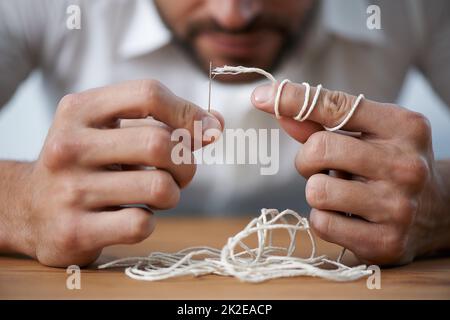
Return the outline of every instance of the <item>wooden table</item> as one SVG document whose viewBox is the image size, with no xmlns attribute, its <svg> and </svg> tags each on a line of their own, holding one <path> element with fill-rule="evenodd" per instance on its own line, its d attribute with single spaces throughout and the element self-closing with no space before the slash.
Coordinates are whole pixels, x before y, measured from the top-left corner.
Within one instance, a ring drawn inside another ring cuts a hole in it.
<svg viewBox="0 0 450 320">
<path fill-rule="evenodd" d="M 67 290 L 66 285 L 67 274 L 65 269 L 49 268 L 27 258 L 6 256 L 0 257 L 0 299 L 406 299 L 450 299 L 450 258 L 435 259 L 418 261 L 406 266 L 389 269 L 382 269 L 381 276 L 382 281 L 380 290 L 369 290 L 366 285 L 366 279 L 348 283 L 338 283 L 315 278 L 303 277 L 274 280 L 260 284 L 242 283 L 231 277 L 207 276 L 199 278 L 186 277 L 156 282 L 137 281 L 129 278 L 123 273 L 123 269 L 97 270 L 95 266 L 114 258 L 147 254 L 153 250 L 172 252 L 189 246 L 206 245 L 221 248 L 227 238 L 243 228 L 250 219 L 214 219 L 160 218 L 154 234 L 141 244 L 130 246 L 116 246 L 105 249 L 98 261 L 90 268 L 81 270 L 81 290 Z M 319 240 L 318 253 L 323 253 L 335 258 L 339 251 L 338 247 Z M 344 262 L 348 264 L 355 264 L 355 258 L 348 253 Z"/>
</svg>

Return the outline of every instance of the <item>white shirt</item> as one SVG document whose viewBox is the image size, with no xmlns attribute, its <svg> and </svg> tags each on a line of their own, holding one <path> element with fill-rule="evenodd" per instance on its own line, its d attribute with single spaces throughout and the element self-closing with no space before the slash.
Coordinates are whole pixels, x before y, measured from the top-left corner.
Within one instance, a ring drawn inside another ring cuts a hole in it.
<svg viewBox="0 0 450 320">
<path fill-rule="evenodd" d="M 69 0 L 0 0 L 0 106 L 6 103 L 17 87 L 33 69 L 40 68 L 44 74 L 45 91 L 49 99 L 49 107 L 54 109 L 62 95 L 131 79 L 153 78 L 162 82 L 176 94 L 201 106 L 206 106 L 208 79 L 173 42 L 171 33 L 162 22 L 152 1 L 148 0 Z M 382 30 L 369 30 L 366 25 L 368 2 L 363 0 L 323 0 L 316 20 L 305 40 L 305 48 L 296 50 L 281 66 L 274 76 L 279 79 L 287 78 L 297 82 L 307 81 L 313 84 L 321 83 L 327 88 L 341 90 L 354 94 L 364 93 L 368 98 L 384 102 L 395 102 L 407 71 L 413 66 L 420 69 L 446 103 L 450 105 L 450 93 L 448 86 L 450 75 L 450 22 L 447 18 L 450 11 L 450 4 L 447 0 L 424 1 L 401 0 L 395 1 L 383 0 L 370 2 L 380 6 L 382 14 Z M 225 165 L 200 166 L 192 184 L 184 191 L 178 211 L 193 213 L 209 213 L 256 212 L 262 207 L 305 209 L 304 182 L 294 168 L 294 157 L 300 145 L 280 131 L 280 172 L 275 176 L 260 176 L 259 166 Z M 277 124 L 271 117 L 256 110 L 250 104 L 250 93 L 257 84 L 229 85 L 214 83 L 212 105 L 225 116 L 227 128 L 277 128 Z M 82 11 L 81 30 L 66 29 L 66 8 L 72 4 L 78 4 Z"/>
</svg>

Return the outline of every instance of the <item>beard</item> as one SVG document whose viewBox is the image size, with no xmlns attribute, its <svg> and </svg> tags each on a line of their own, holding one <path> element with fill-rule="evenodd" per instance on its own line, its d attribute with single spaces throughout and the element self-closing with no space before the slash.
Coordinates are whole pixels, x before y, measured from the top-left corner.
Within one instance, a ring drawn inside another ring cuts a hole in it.
<svg viewBox="0 0 450 320">
<path fill-rule="evenodd" d="M 196 65 L 207 74 L 209 73 L 209 63 L 214 57 L 209 59 L 204 57 L 195 44 L 197 39 L 202 35 L 209 34 L 218 34 L 230 36 L 245 36 L 256 34 L 269 33 L 276 36 L 281 40 L 277 50 L 271 57 L 268 62 L 264 64 L 255 62 L 258 60 L 251 57 L 246 58 L 238 57 L 228 57 L 227 64 L 249 66 L 261 68 L 274 73 L 279 66 L 293 51 L 298 45 L 302 43 L 305 36 L 313 22 L 317 11 L 317 5 L 313 5 L 295 24 L 299 27 L 292 27 L 292 21 L 288 21 L 284 16 L 276 15 L 268 13 L 262 14 L 256 17 L 243 27 L 231 29 L 224 28 L 213 19 L 209 18 L 196 20 L 187 22 L 184 32 L 180 33 L 175 32 L 160 11 L 160 15 L 167 28 L 172 32 L 174 39 L 174 43 L 179 46 Z M 217 81 L 234 82 L 243 82 L 252 81 L 259 77 L 259 75 L 245 75 L 232 78 L 228 77 L 219 77 Z"/>
</svg>

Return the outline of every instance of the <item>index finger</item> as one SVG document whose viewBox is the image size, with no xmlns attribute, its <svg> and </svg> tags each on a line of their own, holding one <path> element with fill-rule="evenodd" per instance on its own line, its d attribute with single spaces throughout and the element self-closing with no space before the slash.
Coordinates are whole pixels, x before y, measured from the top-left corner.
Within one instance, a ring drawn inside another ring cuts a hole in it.
<svg viewBox="0 0 450 320">
<path fill-rule="evenodd" d="M 309 115 L 308 120 L 321 124 L 325 127 L 332 128 L 337 126 L 345 121 L 347 117 L 351 114 L 351 116 L 343 127 L 343 130 L 353 131 L 374 134 L 380 136 L 386 135 L 392 132 L 392 128 L 398 128 L 398 121 L 395 120 L 395 107 L 388 104 L 379 103 L 366 99 L 358 101 L 358 97 L 343 92 L 321 89 L 317 99 L 315 108 Z M 281 93 L 279 105 L 280 116 L 293 118 L 297 116 L 304 105 L 309 108 L 312 105 L 318 89 L 312 86 L 308 99 L 306 86 L 294 83 L 286 83 Z M 254 90 L 252 97 L 252 102 L 257 108 L 270 113 L 275 113 L 274 106 L 279 83 L 260 86 Z M 307 114 L 308 109 L 303 114 Z M 350 113 L 354 108 L 354 113 Z M 305 104 L 306 99 L 309 101 Z"/>
<path fill-rule="evenodd" d="M 157 81 L 153 80 L 135 80 L 105 87 L 88 90 L 80 93 L 67 96 L 62 100 L 61 104 L 80 116 L 81 120 L 89 126 L 98 127 L 110 126 L 116 123 L 118 119 L 143 119 L 150 116 L 174 129 L 181 128 L 187 129 L 194 138 L 194 121 L 201 121 L 203 132 L 207 129 L 213 129 L 222 130 L 222 125 L 217 117 L 198 106 L 173 94 L 169 89 Z"/>
</svg>

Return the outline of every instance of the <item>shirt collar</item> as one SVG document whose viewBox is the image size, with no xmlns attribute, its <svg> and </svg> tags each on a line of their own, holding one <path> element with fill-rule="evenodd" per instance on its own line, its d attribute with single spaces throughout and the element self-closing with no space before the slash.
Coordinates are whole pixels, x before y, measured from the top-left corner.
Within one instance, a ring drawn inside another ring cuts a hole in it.
<svg viewBox="0 0 450 320">
<path fill-rule="evenodd" d="M 364 42 L 371 44 L 380 45 L 385 41 L 385 35 L 383 30 L 370 30 L 366 25 L 368 15 L 367 10 L 369 3 L 367 0 L 347 0 L 343 1 L 329 0 L 321 0 L 317 23 L 320 30 L 318 36 L 322 38 L 332 35 L 347 39 L 351 41 Z M 153 52 L 163 47 L 171 42 L 172 38 L 171 32 L 165 25 L 161 18 L 153 0 L 136 0 L 136 4 L 131 19 L 128 30 L 125 33 L 119 48 L 119 54 L 124 58 L 131 58 Z"/>
</svg>

